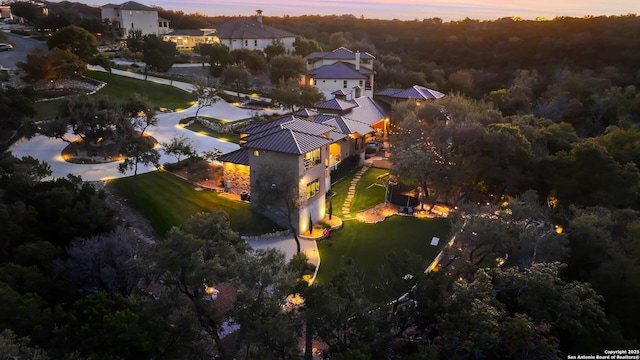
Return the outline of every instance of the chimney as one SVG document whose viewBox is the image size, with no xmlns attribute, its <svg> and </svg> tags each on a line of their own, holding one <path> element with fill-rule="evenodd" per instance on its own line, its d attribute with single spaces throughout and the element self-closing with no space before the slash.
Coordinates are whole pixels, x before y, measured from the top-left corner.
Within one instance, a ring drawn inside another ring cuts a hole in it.
<svg viewBox="0 0 640 360">
<path fill-rule="evenodd" d="M 263 11 L 263 10 L 258 9 L 257 11 L 256 9 L 256 19 L 258 23 L 262 23 L 263 21 L 262 15 Z"/>
<path fill-rule="evenodd" d="M 358 71 L 360 70 L 360 54 L 359 50 L 357 50 L 355 56 L 355 70 Z"/>
</svg>

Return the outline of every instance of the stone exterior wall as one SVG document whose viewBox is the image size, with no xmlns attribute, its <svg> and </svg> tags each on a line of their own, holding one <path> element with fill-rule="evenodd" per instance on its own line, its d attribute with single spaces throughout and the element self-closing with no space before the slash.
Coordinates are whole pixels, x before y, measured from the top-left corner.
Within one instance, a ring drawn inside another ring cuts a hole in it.
<svg viewBox="0 0 640 360">
<path fill-rule="evenodd" d="M 240 194 L 244 192 L 250 193 L 250 171 L 249 166 L 229 163 L 223 163 L 223 173 L 225 184 L 225 190 L 236 194 Z"/>
</svg>

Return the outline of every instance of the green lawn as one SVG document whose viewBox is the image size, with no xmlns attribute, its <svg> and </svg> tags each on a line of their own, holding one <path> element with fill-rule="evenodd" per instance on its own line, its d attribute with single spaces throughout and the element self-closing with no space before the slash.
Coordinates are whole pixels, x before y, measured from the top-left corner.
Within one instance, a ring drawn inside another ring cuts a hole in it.
<svg viewBox="0 0 640 360">
<path fill-rule="evenodd" d="M 377 179 L 378 176 L 389 171 L 385 169 L 369 168 L 361 177 L 356 186 L 356 192 L 351 204 L 351 213 L 353 214 L 370 208 L 384 201 L 385 188 L 374 184 L 380 183 Z M 342 216 L 342 206 L 346 198 L 352 180 L 361 168 L 357 168 L 342 179 L 336 183 L 332 185 L 332 190 L 335 194 L 331 200 L 332 201 L 333 213 L 337 216 Z"/>
<path fill-rule="evenodd" d="M 383 174 L 388 173 L 388 169 L 369 168 L 361 177 L 356 186 L 356 192 L 351 204 L 351 212 L 354 213 L 365 210 L 385 201 L 385 187 L 380 185 L 385 183 L 378 180 L 377 177 Z"/>
<path fill-rule="evenodd" d="M 105 72 L 86 70 L 83 75 L 102 81 L 108 84 L 98 92 L 97 95 L 106 97 L 115 102 L 126 102 L 134 91 L 148 100 L 153 106 L 171 109 L 178 111 L 190 107 L 195 102 L 195 97 L 189 93 L 172 86 L 111 74 Z"/>
<path fill-rule="evenodd" d="M 88 77 L 107 83 L 95 96 L 105 97 L 114 102 L 126 102 L 133 93 L 138 93 L 148 100 L 152 106 L 160 108 L 168 108 L 176 111 L 187 108 L 194 104 L 195 99 L 191 94 L 173 86 L 135 79 L 99 71 L 84 70 L 83 74 Z M 55 101 L 39 102 L 34 105 L 37 112 L 32 121 L 37 121 L 53 119 L 57 115 L 59 106 L 63 100 L 53 100 Z"/>
<path fill-rule="evenodd" d="M 334 214 L 339 217 L 345 214 L 342 213 L 342 207 L 347 195 L 348 189 L 352 180 L 355 176 L 359 168 L 356 168 L 346 176 L 333 185 L 331 190 L 336 194 L 331 198 L 333 213 Z"/>
<path fill-rule="evenodd" d="M 429 219 L 399 216 L 393 216 L 379 223 L 373 224 L 367 224 L 354 220 L 345 222 L 343 228 L 332 232 L 331 239 L 318 242 L 321 263 L 317 279 L 321 283 L 328 281 L 345 267 L 345 262 L 350 261 L 364 276 L 363 283 L 372 285 L 379 282 L 378 268 L 385 262 L 385 255 L 395 252 L 399 254 L 406 250 L 423 258 L 424 262 L 420 268 L 415 269 L 415 273 L 425 270 L 430 264 L 441 249 L 448 242 L 450 230 L 447 219 Z M 433 236 L 439 237 L 441 241 L 438 247 L 431 246 L 430 242 Z M 389 300 L 380 298 L 372 287 L 369 291 L 377 300 Z"/>
<path fill-rule="evenodd" d="M 34 108 L 37 112 L 35 116 L 30 121 L 41 121 L 54 119 L 58 113 L 59 106 L 63 102 L 62 98 L 57 100 L 47 101 L 38 102 L 34 104 Z"/>
<path fill-rule="evenodd" d="M 157 171 L 130 177 L 117 179 L 109 181 L 128 199 L 130 204 L 150 220 L 153 227 L 158 234 L 163 234 L 173 226 L 181 225 L 189 217 L 198 212 L 220 209 L 228 213 L 232 228 L 243 235 L 257 235 L 282 229 L 265 217 L 251 210 L 250 204 L 231 200 L 223 197 L 217 192 L 208 190 L 196 190 L 194 186 L 167 172 L 161 171 Z"/>
</svg>

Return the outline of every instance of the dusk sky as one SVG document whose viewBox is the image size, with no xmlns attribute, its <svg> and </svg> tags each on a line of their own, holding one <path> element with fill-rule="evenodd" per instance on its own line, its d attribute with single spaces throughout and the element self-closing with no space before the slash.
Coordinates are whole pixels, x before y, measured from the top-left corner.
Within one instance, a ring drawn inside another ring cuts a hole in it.
<svg viewBox="0 0 640 360">
<path fill-rule="evenodd" d="M 513 16 L 529 19 L 540 17 L 551 19 L 557 16 L 580 17 L 584 16 L 640 14 L 640 0 L 481 0 L 451 1 L 435 0 L 431 1 L 417 0 L 384 1 L 380 0 L 295 0 L 283 1 L 277 0 L 231 1 L 199 0 L 172 1 L 166 0 L 136 0 L 146 5 L 154 5 L 170 10 L 181 10 L 187 13 L 199 12 L 206 15 L 241 16 L 249 16 L 255 14 L 255 10 L 260 9 L 264 11 L 264 16 L 281 16 L 351 14 L 357 17 L 408 20 L 439 17 L 445 21 L 460 20 L 468 17 L 472 19 L 487 20 Z M 118 3 L 125 2 L 116 0 L 110 3 Z M 105 5 L 105 1 L 95 5 Z"/>
</svg>

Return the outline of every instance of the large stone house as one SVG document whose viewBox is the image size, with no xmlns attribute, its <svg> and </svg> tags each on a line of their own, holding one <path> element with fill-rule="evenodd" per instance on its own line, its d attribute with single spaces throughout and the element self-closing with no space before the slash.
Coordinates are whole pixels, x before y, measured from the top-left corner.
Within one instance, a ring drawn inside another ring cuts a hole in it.
<svg viewBox="0 0 640 360">
<path fill-rule="evenodd" d="M 344 47 L 340 47 L 330 52 L 314 52 L 306 57 L 307 69 L 306 73 L 303 78 L 304 83 L 310 85 L 315 86 L 329 98 L 329 95 L 338 90 L 349 93 L 351 98 L 357 98 L 365 96 L 373 97 L 374 91 L 374 78 L 373 61 L 375 57 L 367 52 L 361 53 L 358 51 L 354 52 Z"/>
<path fill-rule="evenodd" d="M 151 34 L 161 36 L 170 31 L 170 24 L 169 20 L 159 18 L 157 9 L 144 5 L 134 1 L 128 1 L 121 4 L 106 4 L 101 7 L 101 16 L 103 20 L 108 22 L 122 37 L 126 37 L 128 33 L 131 29 L 140 29 L 143 35 L 147 35 Z"/>
<path fill-rule="evenodd" d="M 299 194 L 300 202 L 294 214 L 290 214 L 293 225 L 296 231 L 303 233 L 309 229 L 310 222 L 321 220 L 326 214 L 326 193 L 331 187 L 331 170 L 335 169 L 339 163 L 352 156 L 358 156 L 360 164 L 364 162 L 366 135 L 374 132 L 388 123 L 387 115 L 378 104 L 370 98 L 365 97 L 349 100 L 345 100 L 345 95 L 338 92 L 335 98 L 317 105 L 315 110 L 304 109 L 269 123 L 249 125 L 241 129 L 240 149 L 224 155 L 219 159 L 223 164 L 226 191 L 248 194 L 253 208 L 269 217 L 282 226 L 288 226 L 286 212 L 273 203 L 264 205 L 264 191 L 272 195 L 272 191 L 282 191 L 280 183 L 297 187 L 293 192 Z M 266 179 L 274 184 L 273 190 L 263 183 Z"/>
<path fill-rule="evenodd" d="M 244 193 L 249 193 L 252 208 L 270 218 L 281 226 L 288 227 L 289 221 L 298 233 L 308 231 L 311 225 L 309 221 L 314 222 L 324 218 L 326 211 L 325 205 L 326 199 L 325 195 L 330 185 L 330 172 L 328 168 L 330 144 L 346 135 L 336 132 L 334 127 L 290 116 L 268 123 L 251 125 L 242 129 L 242 144 L 240 149 L 224 155 L 219 159 L 224 165 L 225 186 L 228 190 L 243 189 Z M 290 211 L 285 202 L 296 202 L 294 208 Z"/>
</svg>

